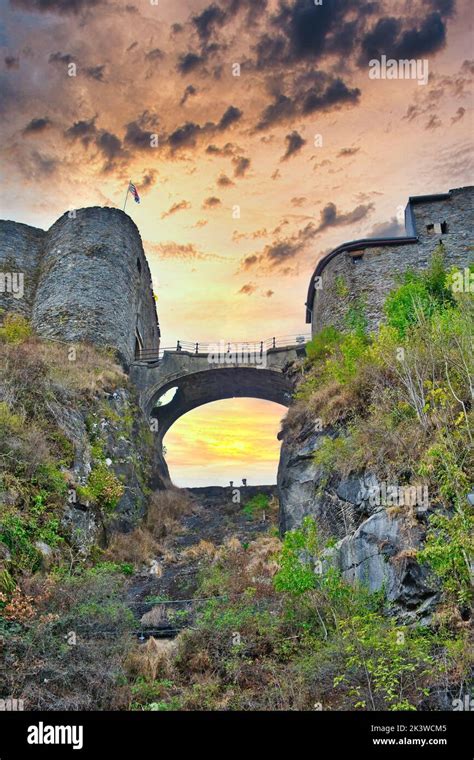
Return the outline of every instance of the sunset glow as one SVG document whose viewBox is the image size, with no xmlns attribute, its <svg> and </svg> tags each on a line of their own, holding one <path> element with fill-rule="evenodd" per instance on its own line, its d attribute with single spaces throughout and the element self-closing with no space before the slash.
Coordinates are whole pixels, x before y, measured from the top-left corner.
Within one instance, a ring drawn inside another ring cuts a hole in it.
<svg viewBox="0 0 474 760">
<path fill-rule="evenodd" d="M 470 0 L 383 0 L 377 3 L 329 0 L 317 8 L 306 0 L 165 0 L 124 3 L 105 0 L 0 0 L 6 28 L 0 37 L 3 66 L 2 217 L 46 228 L 68 209 L 99 205 L 122 207 L 129 179 L 138 187 L 142 204 L 128 200 L 127 211 L 138 226 L 151 268 L 164 346 L 174 346 L 178 340 L 194 342 L 253 341 L 305 332 L 305 303 L 308 281 L 320 256 L 338 244 L 355 238 L 405 234 L 399 216 L 410 195 L 441 192 L 473 182 L 469 143 L 473 124 L 469 93 L 474 74 L 471 45 L 472 11 Z M 279 444 L 276 438 L 284 409 L 260 400 L 223 401 L 196 410 L 179 420 L 166 437 L 170 471 L 179 484 L 224 483 L 244 477 L 263 483 L 275 481 Z M 369 79 L 370 56 L 381 54 L 423 58 L 429 62 L 429 83 Z"/>
</svg>

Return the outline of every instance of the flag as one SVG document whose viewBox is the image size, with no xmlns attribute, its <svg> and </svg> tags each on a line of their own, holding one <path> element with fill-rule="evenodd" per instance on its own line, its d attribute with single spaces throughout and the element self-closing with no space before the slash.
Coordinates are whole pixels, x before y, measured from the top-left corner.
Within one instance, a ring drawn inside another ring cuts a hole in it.
<svg viewBox="0 0 474 760">
<path fill-rule="evenodd" d="M 140 198 L 137 190 L 135 185 L 131 182 L 129 184 L 129 190 L 132 194 L 134 198 L 136 203 L 140 203 Z"/>
</svg>

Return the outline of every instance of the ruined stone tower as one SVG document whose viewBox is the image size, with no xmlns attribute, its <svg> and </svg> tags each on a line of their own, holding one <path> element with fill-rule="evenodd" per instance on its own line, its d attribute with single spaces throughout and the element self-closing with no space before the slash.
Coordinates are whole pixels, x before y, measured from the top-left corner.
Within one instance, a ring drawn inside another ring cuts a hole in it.
<svg viewBox="0 0 474 760">
<path fill-rule="evenodd" d="M 24 273 L 24 296 L 19 298 L 10 293 L 0 293 L 0 306 L 7 311 L 17 311 L 30 318 L 39 335 L 71 342 L 81 341 L 114 348 L 127 367 L 141 347 L 158 349 L 160 334 L 152 288 L 151 276 L 138 229 L 130 217 L 118 209 L 93 207 L 66 213 L 47 231 L 8 221 L 0 221 L 0 268 L 2 272 Z"/>
</svg>

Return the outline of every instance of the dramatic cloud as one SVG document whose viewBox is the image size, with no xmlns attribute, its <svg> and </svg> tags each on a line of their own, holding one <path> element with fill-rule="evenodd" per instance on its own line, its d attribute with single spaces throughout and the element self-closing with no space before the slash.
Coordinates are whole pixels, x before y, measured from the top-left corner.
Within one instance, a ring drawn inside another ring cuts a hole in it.
<svg viewBox="0 0 474 760">
<path fill-rule="evenodd" d="M 203 204 L 202 208 L 205 209 L 212 209 L 217 207 L 221 205 L 221 200 L 218 198 L 213 196 L 206 199 Z"/>
<path fill-rule="evenodd" d="M 98 116 L 95 116 L 89 120 L 78 121 L 66 130 L 65 137 L 74 141 L 79 141 L 86 149 L 93 144 L 105 160 L 102 170 L 105 173 L 111 172 L 117 167 L 118 163 L 128 159 L 130 157 L 128 152 L 124 147 L 119 137 L 113 133 L 102 129 L 98 130 L 95 123 Z"/>
<path fill-rule="evenodd" d="M 296 111 L 296 105 L 294 101 L 285 95 L 280 93 L 279 95 L 275 96 L 274 102 L 267 106 L 263 112 L 257 125 L 257 130 L 264 130 L 276 124 L 285 122 L 292 118 Z"/>
<path fill-rule="evenodd" d="M 356 147 L 351 148 L 345 148 L 341 149 L 338 153 L 338 157 L 350 157 L 354 155 L 359 152 L 360 148 L 358 147 Z"/>
<path fill-rule="evenodd" d="M 244 285 L 243 285 L 238 292 L 238 294 L 246 295 L 250 295 L 254 293 L 256 289 L 256 286 L 252 283 L 248 283 Z"/>
<path fill-rule="evenodd" d="M 206 149 L 206 153 L 210 155 L 217 156 L 222 156 L 227 157 L 234 156 L 235 152 L 235 146 L 231 143 L 227 143 L 223 147 L 219 147 L 213 144 L 208 145 Z"/>
<path fill-rule="evenodd" d="M 181 99 L 180 104 L 180 105 L 184 105 L 190 97 L 196 95 L 197 91 L 195 87 L 192 85 L 188 85 L 185 90 Z"/>
<path fill-rule="evenodd" d="M 282 156 L 281 161 L 285 161 L 299 152 L 306 143 L 307 141 L 295 130 L 290 134 L 286 135 L 285 139 L 287 146 L 285 154 Z"/>
<path fill-rule="evenodd" d="M 356 104 L 359 100 L 361 93 L 360 89 L 348 87 L 344 81 L 338 77 L 326 85 L 320 82 L 316 83 L 305 93 L 300 93 L 303 99 L 302 112 L 305 116 L 318 111 L 324 111 L 333 108 L 337 108 L 345 104 L 351 105 Z"/>
<path fill-rule="evenodd" d="M 189 52 L 180 56 L 177 66 L 178 71 L 182 74 L 185 75 L 199 68 L 205 61 L 205 57 L 199 55 L 195 53 Z"/>
<path fill-rule="evenodd" d="M 249 158 L 241 156 L 237 156 L 233 158 L 232 162 L 234 165 L 234 177 L 241 177 L 245 176 L 246 172 L 250 167 L 251 162 Z"/>
<path fill-rule="evenodd" d="M 111 171 L 115 166 L 115 160 L 123 156 L 124 156 L 122 144 L 119 138 L 114 134 L 105 130 L 100 133 L 96 139 L 96 145 L 106 159 L 106 163 L 104 167 L 104 171 Z"/>
<path fill-rule="evenodd" d="M 169 210 L 161 214 L 161 218 L 164 219 L 180 211 L 186 210 L 191 208 L 191 203 L 187 201 L 183 200 L 172 205 Z"/>
<path fill-rule="evenodd" d="M 374 225 L 371 231 L 365 236 L 368 238 L 385 238 L 402 237 L 406 235 L 405 226 L 398 221 L 396 217 L 392 217 L 390 221 Z"/>
<path fill-rule="evenodd" d="M 198 124 L 192 122 L 188 122 L 175 130 L 168 138 L 168 142 L 172 150 L 188 147 L 195 147 L 198 135 L 205 129 Z"/>
<path fill-rule="evenodd" d="M 155 184 L 158 173 L 155 169 L 150 169 L 145 173 L 140 182 L 140 190 L 145 192 L 152 188 Z"/>
<path fill-rule="evenodd" d="M 273 269 L 286 265 L 288 261 L 292 260 L 300 253 L 304 251 L 309 242 L 318 234 L 318 228 L 311 222 L 296 233 L 288 237 L 279 239 L 272 243 L 266 246 L 262 252 L 258 254 L 252 254 L 244 258 L 241 264 L 241 269 L 246 270 L 250 270 L 256 266 Z"/>
<path fill-rule="evenodd" d="M 361 220 L 368 216 L 374 208 L 374 204 L 372 203 L 358 205 L 353 211 L 346 213 L 338 213 L 335 203 L 328 203 L 321 212 L 321 220 L 316 232 L 319 233 L 328 228 L 352 224 Z"/>
<path fill-rule="evenodd" d="M 4 58 L 4 62 L 7 69 L 14 69 L 19 67 L 19 58 L 14 56 L 9 55 Z"/>
<path fill-rule="evenodd" d="M 197 144 L 197 139 L 200 135 L 223 132 L 241 119 L 242 113 L 238 108 L 230 105 L 217 124 L 209 122 L 203 125 L 188 121 L 169 135 L 168 142 L 173 152 L 182 148 L 194 148 Z M 212 152 L 211 146 L 208 146 L 208 153 Z"/>
<path fill-rule="evenodd" d="M 164 58 L 164 54 L 162 50 L 159 48 L 153 48 L 145 54 L 145 59 L 149 61 L 153 61 L 160 60 Z"/>
<path fill-rule="evenodd" d="M 274 100 L 264 109 L 256 126 L 256 130 L 266 130 L 278 124 L 284 124 L 298 116 L 307 116 L 318 111 L 324 111 L 340 107 L 345 104 L 350 106 L 358 103 L 361 93 L 360 89 L 348 87 L 341 78 L 335 78 L 323 72 L 310 72 L 296 79 L 292 87 L 288 93 L 280 92 L 274 94 Z"/>
<path fill-rule="evenodd" d="M 53 156 L 48 155 L 39 151 L 32 151 L 27 158 L 22 164 L 21 168 L 24 175 L 27 179 L 40 180 L 46 179 L 56 174 L 59 164 L 58 159 Z"/>
<path fill-rule="evenodd" d="M 464 116 L 467 110 L 463 107 L 459 107 L 456 112 L 455 116 L 451 118 L 451 123 L 454 124 L 461 120 Z"/>
<path fill-rule="evenodd" d="M 427 130 L 433 130 L 438 128 L 442 126 L 442 122 L 441 121 L 436 115 L 432 115 L 429 120 L 425 126 L 426 131 Z"/>
<path fill-rule="evenodd" d="M 421 88 L 415 91 L 415 101 L 409 105 L 403 119 L 409 121 L 413 121 L 424 115 L 438 112 L 440 102 L 449 98 L 454 98 L 457 100 L 469 97 L 474 77 L 474 61 L 465 60 L 459 69 L 455 74 L 445 75 L 441 75 L 435 71 L 430 74 L 428 85 Z"/>
<path fill-rule="evenodd" d="M 85 67 L 84 71 L 86 76 L 91 79 L 102 82 L 104 81 L 105 64 L 93 66 Z"/>
<path fill-rule="evenodd" d="M 156 137 L 157 117 L 152 115 L 145 110 L 138 119 L 127 124 L 124 139 L 124 143 L 138 150 L 145 150 L 151 147 L 153 138 Z"/>
<path fill-rule="evenodd" d="M 164 242 L 166 243 L 155 244 L 151 246 L 156 253 L 161 257 L 165 259 L 167 258 L 188 259 L 203 259 L 207 257 L 199 251 L 194 244 L 180 244 L 173 242 Z"/>
<path fill-rule="evenodd" d="M 44 132 L 51 124 L 51 120 L 46 117 L 41 117 L 39 118 L 33 118 L 24 129 L 23 132 L 24 135 L 34 134 L 38 134 Z"/>
<path fill-rule="evenodd" d="M 297 197 L 292 197 L 291 202 L 292 206 L 299 208 L 300 207 L 304 205 L 304 204 L 307 200 L 307 198 L 303 196 L 299 196 Z"/>
<path fill-rule="evenodd" d="M 224 174 L 222 174 L 218 177 L 217 181 L 217 185 L 220 187 L 225 188 L 229 187 L 234 186 L 235 183 L 228 177 Z"/>
<path fill-rule="evenodd" d="M 219 123 L 217 128 L 222 131 L 226 130 L 230 126 L 240 120 L 243 114 L 241 110 L 231 105 L 226 111 L 222 117 Z"/>
<path fill-rule="evenodd" d="M 75 140 L 80 140 L 86 149 L 95 138 L 97 134 L 97 129 L 95 123 L 97 117 L 96 116 L 89 120 L 81 120 L 75 123 L 65 131 L 65 136 Z"/>
<path fill-rule="evenodd" d="M 414 58 L 435 53 L 444 47 L 446 40 L 446 26 L 439 12 L 432 12 L 417 27 L 405 29 L 403 20 L 392 17 L 385 17 L 378 20 L 374 27 L 363 39 L 361 45 L 361 64 L 365 63 L 372 59 L 379 59 L 383 53 L 388 57 L 397 59 Z"/>
<path fill-rule="evenodd" d="M 74 57 L 68 53 L 61 53 L 59 50 L 58 52 L 50 54 L 49 59 L 48 59 L 50 63 L 62 63 L 67 65 L 74 61 Z"/>
<path fill-rule="evenodd" d="M 197 16 L 193 17 L 192 21 L 201 40 L 207 42 L 212 33 L 217 26 L 221 26 L 225 23 L 227 16 L 223 10 L 216 4 L 212 4 Z"/>
</svg>

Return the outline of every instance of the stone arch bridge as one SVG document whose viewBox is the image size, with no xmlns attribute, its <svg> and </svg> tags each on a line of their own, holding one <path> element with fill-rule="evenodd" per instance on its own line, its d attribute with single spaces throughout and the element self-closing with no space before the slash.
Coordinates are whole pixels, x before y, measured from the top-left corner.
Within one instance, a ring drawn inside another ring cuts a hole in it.
<svg viewBox="0 0 474 760">
<path fill-rule="evenodd" d="M 288 364 L 304 354 L 306 342 L 311 338 L 308 334 L 252 343 L 225 343 L 200 345 L 178 343 L 174 349 L 163 349 L 158 352 L 142 351 L 130 367 L 130 378 L 138 390 L 140 406 L 149 420 L 156 419 L 158 423 L 158 438 L 160 445 L 168 429 L 182 416 L 193 409 L 214 401 L 232 398 L 258 398 L 289 406 L 292 392 L 291 383 L 283 370 Z M 164 394 L 176 388 L 174 396 L 168 403 L 159 404 Z"/>
</svg>

